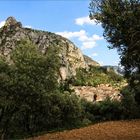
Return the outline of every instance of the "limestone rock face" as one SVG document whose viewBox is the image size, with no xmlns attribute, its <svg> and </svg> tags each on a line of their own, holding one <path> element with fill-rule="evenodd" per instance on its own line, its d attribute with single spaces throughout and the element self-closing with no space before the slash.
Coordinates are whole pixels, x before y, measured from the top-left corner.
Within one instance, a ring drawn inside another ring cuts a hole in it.
<svg viewBox="0 0 140 140">
<path fill-rule="evenodd" d="M 84 59 L 87 64 L 87 65 L 92 66 L 99 66 L 101 65 L 97 62 L 93 60 L 89 57 L 85 55 L 84 54 Z"/>
<path fill-rule="evenodd" d="M 88 63 L 86 62 L 84 57 L 80 50 L 69 40 L 61 36 L 50 32 L 37 30 L 27 28 L 23 28 L 21 23 L 16 21 L 17 20 L 13 17 L 9 17 L 6 21 L 5 25 L 1 28 L 0 29 L 0 55 L 3 55 L 7 57 L 7 59 L 10 59 L 10 53 L 16 46 L 16 42 L 21 40 L 24 39 L 28 39 L 38 46 L 37 47 L 41 50 L 41 52 L 44 54 L 48 53 L 47 52 L 47 48 L 53 46 L 57 47 L 60 51 L 60 56 L 61 62 L 60 73 L 62 80 L 64 80 L 69 77 L 76 74 L 76 69 L 79 68 L 88 68 Z"/>
</svg>

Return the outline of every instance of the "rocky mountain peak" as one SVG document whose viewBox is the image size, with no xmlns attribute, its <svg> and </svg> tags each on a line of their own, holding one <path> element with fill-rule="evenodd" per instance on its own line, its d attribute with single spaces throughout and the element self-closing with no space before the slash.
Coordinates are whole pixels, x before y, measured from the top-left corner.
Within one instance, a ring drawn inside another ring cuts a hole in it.
<svg viewBox="0 0 140 140">
<path fill-rule="evenodd" d="M 7 18 L 5 24 L 6 27 L 15 26 L 22 27 L 22 24 L 15 19 L 15 18 L 11 16 Z"/>
</svg>

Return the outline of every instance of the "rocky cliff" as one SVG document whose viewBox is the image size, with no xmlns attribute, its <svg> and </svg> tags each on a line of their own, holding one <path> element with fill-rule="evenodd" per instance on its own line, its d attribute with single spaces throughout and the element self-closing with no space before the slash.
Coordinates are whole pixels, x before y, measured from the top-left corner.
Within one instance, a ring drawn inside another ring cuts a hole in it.
<svg viewBox="0 0 140 140">
<path fill-rule="evenodd" d="M 90 66 L 99 66 L 101 65 L 97 62 L 93 60 L 91 60 L 93 59 L 89 57 L 85 55 L 84 54 L 84 59 L 87 65 Z"/>
<path fill-rule="evenodd" d="M 57 47 L 59 48 L 60 52 L 60 59 L 61 65 L 60 69 L 61 79 L 65 80 L 68 77 L 76 74 L 76 69 L 79 68 L 88 68 L 88 63 L 83 55 L 79 49 L 69 40 L 59 35 L 57 35 L 53 33 L 45 31 L 41 31 L 27 28 L 22 27 L 22 25 L 19 21 L 18 23 L 14 17 L 9 17 L 6 21 L 5 25 L 1 28 L 0 29 L 0 55 L 3 55 L 7 57 L 8 60 L 10 57 L 10 52 L 16 47 L 15 42 L 16 42 L 23 39 L 28 39 L 38 46 L 37 47 L 41 50 L 43 54 L 46 54 L 47 52 L 47 48 L 52 46 Z"/>
</svg>

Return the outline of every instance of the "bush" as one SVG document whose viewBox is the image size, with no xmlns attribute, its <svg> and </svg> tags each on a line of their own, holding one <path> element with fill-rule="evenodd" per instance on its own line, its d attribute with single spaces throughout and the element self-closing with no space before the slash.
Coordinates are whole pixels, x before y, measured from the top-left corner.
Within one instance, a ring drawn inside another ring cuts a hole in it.
<svg viewBox="0 0 140 140">
<path fill-rule="evenodd" d="M 110 99 L 106 99 L 106 100 L 101 102 L 95 103 L 88 102 L 85 100 L 82 101 L 83 111 L 84 109 L 84 114 L 86 118 L 87 119 L 92 122 L 93 122 L 93 123 L 98 121 L 113 120 L 117 120 L 122 119 L 123 115 L 122 117 L 122 111 L 123 109 L 120 102 L 118 101 L 111 101 Z"/>
<path fill-rule="evenodd" d="M 123 96 L 121 104 L 123 108 L 123 111 L 124 119 L 131 119 L 140 118 L 140 111 L 139 106 L 135 100 L 135 95 L 133 90 L 128 86 L 121 90 Z"/>
<path fill-rule="evenodd" d="M 46 99 L 46 104 L 47 110 L 44 112 L 48 112 L 46 116 L 46 120 L 48 120 L 48 124 L 46 124 L 46 126 L 50 126 L 51 129 L 57 127 L 57 128 L 60 127 L 72 127 L 76 126 L 80 123 L 81 117 L 81 112 L 82 112 L 78 97 L 76 95 L 65 93 L 66 94 L 58 93 L 56 94 L 52 94 L 47 96 Z M 59 122 L 56 122 L 57 121 Z"/>
<path fill-rule="evenodd" d="M 90 121 L 88 122 L 94 122 L 95 118 L 94 117 L 93 108 L 94 110 L 94 104 L 93 103 L 86 100 L 87 99 L 82 99 L 81 102 L 82 109 L 83 111 L 82 115 L 83 115 L 84 120 L 89 120 L 87 121 L 86 122 Z"/>
<path fill-rule="evenodd" d="M 121 116 L 122 108 L 121 103 L 118 101 L 111 101 L 110 99 L 106 99 L 106 100 L 100 103 L 100 108 L 99 112 L 102 117 L 102 120 L 117 120 L 122 119 L 122 114 Z"/>
</svg>

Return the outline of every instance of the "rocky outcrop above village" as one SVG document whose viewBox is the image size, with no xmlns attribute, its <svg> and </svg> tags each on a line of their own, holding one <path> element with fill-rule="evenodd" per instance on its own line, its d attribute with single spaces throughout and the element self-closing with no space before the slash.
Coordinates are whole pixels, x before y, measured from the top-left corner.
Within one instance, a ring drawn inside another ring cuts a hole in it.
<svg viewBox="0 0 140 140">
<path fill-rule="evenodd" d="M 87 61 L 81 52 L 79 48 L 78 48 L 69 40 L 59 35 L 57 35 L 54 33 L 49 32 L 45 31 L 41 31 L 28 28 L 24 28 L 20 22 L 17 22 L 15 18 L 13 17 L 9 17 L 6 21 L 5 25 L 1 28 L 0 29 L 0 55 L 3 55 L 7 57 L 7 59 L 10 59 L 10 52 L 16 47 L 15 43 L 23 39 L 28 39 L 38 46 L 37 47 L 41 50 L 41 52 L 44 54 L 48 53 L 47 52 L 47 48 L 53 46 L 59 49 L 60 51 L 60 55 L 59 53 L 61 63 L 60 72 L 61 79 L 64 80 L 69 77 L 76 74 L 76 69 L 79 68 L 88 68 L 89 61 L 88 63 Z"/>
</svg>

